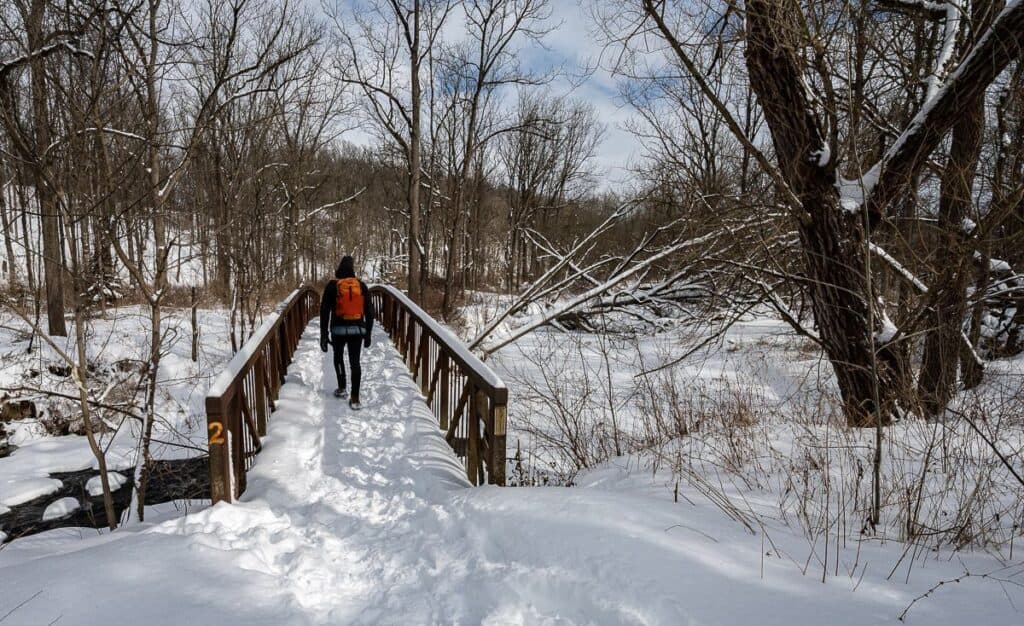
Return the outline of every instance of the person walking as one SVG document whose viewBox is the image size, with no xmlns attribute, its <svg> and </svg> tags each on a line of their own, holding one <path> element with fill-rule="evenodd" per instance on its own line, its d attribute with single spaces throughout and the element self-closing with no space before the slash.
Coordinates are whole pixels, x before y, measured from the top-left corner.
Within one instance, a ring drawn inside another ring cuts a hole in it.
<svg viewBox="0 0 1024 626">
<path fill-rule="evenodd" d="M 360 410 L 360 392 L 361 376 L 360 355 L 361 347 L 370 347 L 373 324 L 373 308 L 367 287 L 364 282 L 355 276 L 353 256 L 345 256 L 337 267 L 334 279 L 327 282 L 324 289 L 320 308 L 321 350 L 326 353 L 329 342 L 333 347 L 333 363 L 337 380 L 337 387 L 333 395 L 338 398 L 346 398 L 346 374 L 343 359 L 347 352 L 352 384 L 349 405 L 353 410 Z"/>
</svg>

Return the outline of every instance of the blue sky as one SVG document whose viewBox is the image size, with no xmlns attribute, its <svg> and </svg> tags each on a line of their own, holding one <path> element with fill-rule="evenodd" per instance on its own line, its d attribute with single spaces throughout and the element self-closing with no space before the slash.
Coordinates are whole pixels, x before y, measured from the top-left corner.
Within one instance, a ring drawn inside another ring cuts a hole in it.
<svg viewBox="0 0 1024 626">
<path fill-rule="evenodd" d="M 542 44 L 523 38 L 519 43 L 518 53 L 526 68 L 541 72 L 560 67 L 565 71 L 548 86 L 553 95 L 567 95 L 590 103 L 595 109 L 598 118 L 605 126 L 605 136 L 597 154 L 595 166 L 600 172 L 601 188 L 614 189 L 628 181 L 628 167 L 640 154 L 640 143 L 622 127 L 631 116 L 630 110 L 622 105 L 614 79 L 606 68 L 602 58 L 604 51 L 589 17 L 588 6 L 590 0 L 551 0 L 550 25 L 553 29 L 544 39 Z M 457 40 L 463 33 L 462 20 L 451 17 L 445 31 L 446 40 Z M 345 134 L 344 139 L 357 144 L 371 141 L 370 134 L 356 130 Z M 592 72 L 582 77 L 584 68 L 590 68 Z"/>
<path fill-rule="evenodd" d="M 552 20 L 559 27 L 546 38 L 546 49 L 536 46 L 530 52 L 540 58 L 550 58 L 552 63 L 560 63 L 568 69 L 577 71 L 581 68 L 595 68 L 593 72 L 571 92 L 574 97 L 588 102 L 595 107 L 599 118 L 606 126 L 605 139 L 597 154 L 600 168 L 604 170 L 606 183 L 613 188 L 627 178 L 626 168 L 640 153 L 639 141 L 622 127 L 631 116 L 631 111 L 621 103 L 614 77 L 607 70 L 606 54 L 590 19 L 586 0 L 552 0 Z M 573 88 L 567 79 L 551 86 L 556 92 L 564 93 Z"/>
</svg>

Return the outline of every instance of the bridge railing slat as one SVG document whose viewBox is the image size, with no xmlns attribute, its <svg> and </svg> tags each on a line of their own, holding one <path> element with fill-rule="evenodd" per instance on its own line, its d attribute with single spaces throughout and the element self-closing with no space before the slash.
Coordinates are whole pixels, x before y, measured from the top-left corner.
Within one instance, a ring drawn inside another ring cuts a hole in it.
<svg viewBox="0 0 1024 626">
<path fill-rule="evenodd" d="M 246 489 L 246 473 L 253 465 L 279 394 L 287 369 L 298 346 L 299 337 L 309 322 L 319 311 L 319 294 L 311 288 L 305 287 L 292 292 L 242 347 L 212 384 L 205 401 L 207 414 L 211 497 L 214 502 L 235 500 Z"/>
<path fill-rule="evenodd" d="M 386 285 L 373 285 L 370 290 L 379 324 L 387 331 L 436 418 L 440 428 L 446 432 L 446 439 L 458 456 L 463 459 L 467 478 L 475 485 L 485 482 L 504 486 L 506 473 L 506 425 L 508 390 L 498 375 L 475 355 L 451 333 L 396 288 Z"/>
</svg>

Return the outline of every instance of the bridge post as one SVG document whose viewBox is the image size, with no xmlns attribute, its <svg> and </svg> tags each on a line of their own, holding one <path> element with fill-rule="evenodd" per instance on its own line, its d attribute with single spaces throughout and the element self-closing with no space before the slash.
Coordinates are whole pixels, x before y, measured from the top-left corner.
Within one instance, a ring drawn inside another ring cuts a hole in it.
<svg viewBox="0 0 1024 626">
<path fill-rule="evenodd" d="M 223 407 L 218 398 L 207 397 L 206 402 L 206 408 L 208 427 L 208 434 L 209 464 L 212 504 L 222 501 L 232 502 L 230 471 L 230 453 Z"/>
<path fill-rule="evenodd" d="M 290 352 L 288 345 L 286 325 L 283 323 L 278 327 L 277 340 L 279 349 L 278 352 L 279 360 L 276 374 L 279 381 L 278 388 L 284 383 L 288 362 L 288 355 Z"/>
<path fill-rule="evenodd" d="M 450 402 L 451 380 L 449 366 L 449 359 L 447 354 L 442 353 L 441 357 L 441 369 L 439 381 L 440 389 L 440 404 L 439 409 L 440 421 L 439 425 L 442 430 L 447 431 L 449 427 L 449 416 Z"/>
<path fill-rule="evenodd" d="M 479 485 L 479 473 L 478 466 L 480 461 L 479 450 L 481 406 L 481 400 L 486 401 L 481 392 L 474 387 L 469 393 L 469 409 L 466 424 L 468 435 L 466 458 L 466 467 L 467 477 L 474 486 Z"/>
<path fill-rule="evenodd" d="M 266 366 L 264 357 L 261 353 L 254 366 L 254 371 L 256 375 L 254 380 L 255 396 L 254 400 L 258 435 L 262 437 L 266 436 L 267 430 L 267 391 L 265 387 L 266 378 Z"/>
<path fill-rule="evenodd" d="M 236 391 L 228 404 L 226 419 L 230 425 L 227 429 L 228 440 L 231 462 L 229 474 L 230 485 L 229 489 L 230 501 L 234 501 L 246 489 L 246 432 L 242 423 L 242 399 L 240 394 Z"/>
<path fill-rule="evenodd" d="M 490 419 L 491 429 L 489 445 L 490 457 L 489 463 L 488 482 L 499 486 L 504 486 L 506 481 L 506 435 L 507 407 L 505 403 L 495 400 L 491 406 L 491 412 Z"/>
<path fill-rule="evenodd" d="M 415 366 L 416 346 L 415 342 L 416 336 L 416 318 L 412 315 L 408 313 L 408 319 L 405 344 L 406 344 L 405 354 L 407 358 L 407 366 L 411 371 L 415 372 Z"/>
<path fill-rule="evenodd" d="M 419 368 L 420 387 L 422 395 L 426 398 L 429 388 L 429 350 L 428 335 L 422 327 L 421 332 L 418 357 L 419 361 Z"/>
</svg>

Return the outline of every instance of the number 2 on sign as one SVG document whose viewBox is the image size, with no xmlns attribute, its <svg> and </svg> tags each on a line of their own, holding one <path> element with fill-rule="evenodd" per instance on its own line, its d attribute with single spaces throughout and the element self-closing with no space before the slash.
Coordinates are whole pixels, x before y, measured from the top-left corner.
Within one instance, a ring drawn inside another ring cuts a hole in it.
<svg viewBox="0 0 1024 626">
<path fill-rule="evenodd" d="M 208 424 L 209 436 L 209 442 L 212 444 L 224 444 L 225 440 L 223 436 L 223 426 L 221 422 L 212 422 Z"/>
</svg>

